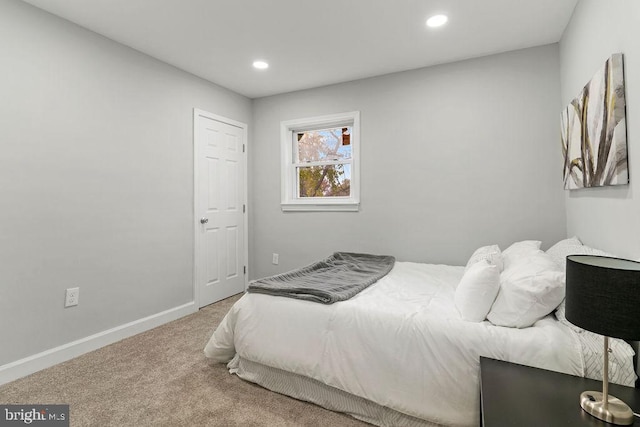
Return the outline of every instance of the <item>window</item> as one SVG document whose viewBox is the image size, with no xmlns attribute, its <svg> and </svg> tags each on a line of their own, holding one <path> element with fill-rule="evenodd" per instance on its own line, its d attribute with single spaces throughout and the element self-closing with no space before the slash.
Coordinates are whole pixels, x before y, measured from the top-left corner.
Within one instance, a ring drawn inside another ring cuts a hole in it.
<svg viewBox="0 0 640 427">
<path fill-rule="evenodd" d="M 282 178 L 282 211 L 357 211 L 359 206 L 359 111 L 340 114 L 281 122 Z"/>
</svg>

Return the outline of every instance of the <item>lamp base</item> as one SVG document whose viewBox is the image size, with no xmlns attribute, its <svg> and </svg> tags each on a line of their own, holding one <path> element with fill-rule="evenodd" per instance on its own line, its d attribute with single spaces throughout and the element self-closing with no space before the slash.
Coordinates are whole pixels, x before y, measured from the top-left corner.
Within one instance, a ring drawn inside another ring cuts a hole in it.
<svg viewBox="0 0 640 427">
<path fill-rule="evenodd" d="M 603 393 L 595 391 L 584 391 L 580 397 L 580 405 L 584 411 L 597 418 L 606 422 L 619 425 L 629 425 L 633 424 L 634 420 L 633 412 L 630 407 L 621 400 L 611 395 L 608 396 L 608 409 L 603 409 Z"/>
</svg>

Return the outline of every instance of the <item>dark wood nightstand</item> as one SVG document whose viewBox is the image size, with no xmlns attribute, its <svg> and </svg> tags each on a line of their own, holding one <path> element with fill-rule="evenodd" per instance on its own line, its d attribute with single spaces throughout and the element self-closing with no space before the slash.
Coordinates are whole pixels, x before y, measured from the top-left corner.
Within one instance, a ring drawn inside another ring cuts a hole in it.
<svg viewBox="0 0 640 427">
<path fill-rule="evenodd" d="M 587 390 L 602 391 L 602 382 L 536 368 L 480 357 L 481 382 L 481 425 L 485 427 L 521 427 L 586 426 L 611 427 L 615 425 L 603 422 L 591 416 L 582 410 L 579 403 L 580 393 Z M 640 412 L 640 389 L 610 384 L 609 392 L 629 405 L 635 413 Z M 640 426 L 640 418 L 636 417 L 633 426 Z"/>
</svg>

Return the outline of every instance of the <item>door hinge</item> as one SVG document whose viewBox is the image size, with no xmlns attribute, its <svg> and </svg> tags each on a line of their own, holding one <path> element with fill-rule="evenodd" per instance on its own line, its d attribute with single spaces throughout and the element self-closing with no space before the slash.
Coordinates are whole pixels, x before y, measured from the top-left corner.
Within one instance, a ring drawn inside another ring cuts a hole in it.
<svg viewBox="0 0 640 427">
<path fill-rule="evenodd" d="M 245 144 L 243 144 L 243 149 L 242 151 L 244 154 L 245 150 Z"/>
<path fill-rule="evenodd" d="M 243 204 L 243 213 L 246 213 L 246 206 L 247 205 Z"/>
<path fill-rule="evenodd" d="M 246 276 L 246 274 L 247 269 L 245 265 L 244 267 L 244 273 Z"/>
</svg>

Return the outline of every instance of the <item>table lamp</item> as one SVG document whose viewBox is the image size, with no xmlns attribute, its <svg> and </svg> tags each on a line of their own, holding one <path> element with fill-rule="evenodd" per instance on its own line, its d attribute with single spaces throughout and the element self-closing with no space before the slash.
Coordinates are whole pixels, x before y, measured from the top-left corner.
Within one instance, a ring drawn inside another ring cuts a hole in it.
<svg viewBox="0 0 640 427">
<path fill-rule="evenodd" d="M 581 394 L 580 401 L 582 409 L 594 417 L 609 423 L 621 425 L 631 425 L 634 421 L 633 411 L 622 401 L 608 394 L 608 371 L 609 337 L 619 338 L 627 340 L 640 340 L 640 262 L 608 257 L 585 255 L 568 255 L 566 265 L 566 318 L 575 325 L 587 330 L 604 336 L 604 354 L 603 387 L 602 392 L 586 391 Z"/>
</svg>

